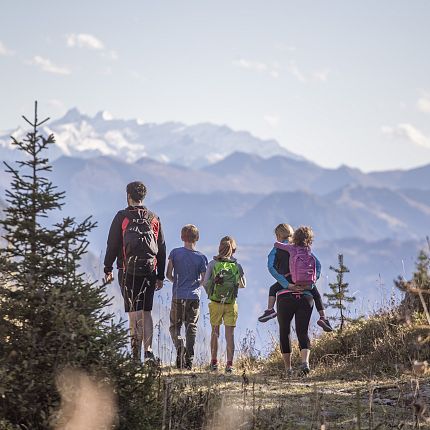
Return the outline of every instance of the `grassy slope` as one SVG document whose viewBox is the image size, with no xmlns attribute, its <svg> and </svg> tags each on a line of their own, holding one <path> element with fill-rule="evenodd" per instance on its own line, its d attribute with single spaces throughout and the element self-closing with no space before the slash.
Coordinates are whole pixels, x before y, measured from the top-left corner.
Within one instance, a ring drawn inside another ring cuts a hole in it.
<svg viewBox="0 0 430 430">
<path fill-rule="evenodd" d="M 173 429 L 187 428 L 230 429 L 321 429 L 321 425 L 325 424 L 327 429 L 362 429 L 415 428 L 414 402 L 419 405 L 419 395 L 427 404 L 430 396 L 430 378 L 417 379 L 412 377 L 392 378 L 382 378 L 371 380 L 346 380 L 317 377 L 282 379 L 277 375 L 252 372 L 247 375 L 249 383 L 245 385 L 242 375 L 227 376 L 223 374 L 210 374 L 203 372 L 181 374 L 174 372 L 167 378 L 172 387 L 180 387 L 176 393 L 186 398 L 181 407 L 172 413 L 169 399 L 166 404 L 166 420 Z M 430 428 L 423 417 L 420 428 Z M 205 393 L 207 397 L 203 395 L 195 393 Z"/>
<path fill-rule="evenodd" d="M 323 429 L 322 424 L 327 429 L 368 429 L 415 428 L 418 415 L 420 428 L 430 428 L 427 418 L 430 414 L 426 409 L 430 402 L 430 378 L 425 376 L 416 377 L 411 371 L 414 360 L 422 360 L 430 356 L 430 344 L 420 342 L 429 331 L 421 315 L 417 315 L 404 324 L 396 313 L 388 312 L 349 325 L 343 334 L 327 334 L 315 341 L 311 359 L 313 370 L 308 378 L 294 377 L 288 380 L 284 377 L 281 357 L 278 351 L 265 360 L 245 355 L 236 360 L 236 374 L 227 376 L 222 373 L 210 374 L 202 368 L 193 373 L 164 369 L 164 380 L 169 386 L 169 392 L 165 399 L 165 418 L 166 428 L 179 429 L 238 429 Z"/>
</svg>

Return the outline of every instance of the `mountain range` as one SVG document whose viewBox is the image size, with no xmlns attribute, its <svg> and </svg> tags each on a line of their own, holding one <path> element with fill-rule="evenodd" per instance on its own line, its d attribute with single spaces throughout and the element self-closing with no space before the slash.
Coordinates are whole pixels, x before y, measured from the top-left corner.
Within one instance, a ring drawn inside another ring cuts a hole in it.
<svg viewBox="0 0 430 430">
<path fill-rule="evenodd" d="M 418 176 L 415 170 L 396 173 L 397 181 L 392 181 L 389 187 L 383 185 L 393 173 L 363 174 L 345 175 L 346 168 L 330 170 L 319 167 L 319 176 L 310 181 L 306 169 L 297 169 L 294 174 L 289 173 L 299 163 L 304 164 L 309 163 L 278 156 L 267 159 L 254 155 L 235 153 L 221 161 L 201 169 L 196 169 L 158 162 L 145 157 L 132 164 L 108 157 L 84 159 L 61 157 L 53 162 L 53 182 L 67 191 L 67 209 L 80 216 L 93 215 L 100 220 L 101 232 L 106 230 L 113 212 L 125 205 L 125 184 L 139 178 L 148 185 L 147 203 L 160 213 L 168 230 L 177 230 L 183 223 L 192 222 L 202 227 L 202 239 L 211 242 L 226 229 L 247 243 L 262 243 L 272 232 L 274 225 L 286 219 L 294 225 L 303 224 L 312 225 L 318 237 L 324 240 L 354 237 L 375 240 L 398 237 L 403 240 L 423 238 L 430 230 L 430 181 L 414 180 Z M 421 175 L 430 175 L 430 165 L 419 169 Z M 238 167 L 231 175 L 227 173 L 229 165 Z M 295 179 L 282 187 L 289 176 Z M 341 178 L 334 181 L 337 172 Z M 101 237 L 97 242 L 102 245 Z M 307 187 L 302 186 L 307 181 Z"/>
<path fill-rule="evenodd" d="M 210 257 L 215 253 L 218 239 L 227 234 L 233 235 L 239 243 L 238 255 L 249 277 L 249 288 L 255 292 L 243 294 L 243 305 L 251 310 L 240 318 L 243 327 L 253 326 L 257 312 L 264 308 L 265 298 L 271 279 L 266 270 L 266 256 L 274 240 L 273 229 L 280 222 L 311 225 L 315 233 L 315 250 L 323 264 L 323 280 L 319 283 L 324 292 L 328 292 L 328 283 L 334 276 L 328 267 L 336 264 L 337 253 L 345 253 L 345 263 L 352 269 L 347 279 L 367 310 L 379 300 L 383 284 L 389 293 L 392 280 L 400 274 L 409 276 L 414 266 L 414 259 L 419 249 L 425 245 L 424 237 L 430 233 L 430 163 L 416 169 L 366 173 L 343 165 L 336 169 L 326 169 L 289 151 L 273 140 L 261 140 L 245 132 L 237 132 L 227 127 L 208 124 L 189 126 L 180 123 L 146 124 L 138 120 L 115 120 L 102 113 L 89 117 L 72 108 L 63 118 L 48 123 L 43 129 L 44 134 L 54 132 L 57 144 L 49 151 L 54 170 L 50 177 L 60 190 L 66 190 L 66 206 L 53 220 L 68 213 L 80 219 L 92 215 L 98 222 L 98 227 L 90 236 L 92 252 L 85 267 L 92 273 L 101 273 L 101 260 L 110 223 L 117 210 L 126 206 L 125 187 L 127 183 L 138 179 L 144 181 L 148 188 L 147 205 L 160 215 L 169 250 L 180 245 L 179 230 L 185 223 L 194 223 L 200 228 L 201 236 L 198 247 Z M 21 139 L 25 130 L 17 129 L 0 134 L 0 160 L 10 161 L 18 158 L 16 150 L 11 148 L 9 134 Z M 0 172 L 0 200 L 11 179 L 6 173 Z"/>
</svg>

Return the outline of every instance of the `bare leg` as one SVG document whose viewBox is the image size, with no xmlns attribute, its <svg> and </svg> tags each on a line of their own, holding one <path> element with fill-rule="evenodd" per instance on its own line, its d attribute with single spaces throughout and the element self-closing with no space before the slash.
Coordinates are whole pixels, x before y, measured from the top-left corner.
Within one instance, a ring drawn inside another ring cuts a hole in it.
<svg viewBox="0 0 430 430">
<path fill-rule="evenodd" d="M 291 359 L 291 353 L 283 353 L 282 356 L 284 363 L 286 372 L 292 368 Z"/>
<path fill-rule="evenodd" d="M 134 311 L 128 313 L 129 315 L 130 334 L 131 338 L 132 353 L 134 358 L 140 360 L 141 351 L 142 347 L 142 343 L 144 335 L 144 327 L 143 323 L 144 323 L 143 311 Z"/>
<path fill-rule="evenodd" d="M 225 335 L 227 347 L 227 359 L 228 363 L 233 361 L 234 353 L 234 331 L 235 327 L 233 326 L 225 326 Z"/>
<path fill-rule="evenodd" d="M 151 351 L 152 349 L 153 331 L 153 323 L 151 311 L 143 311 L 144 322 L 143 331 L 144 335 L 143 338 L 144 347 L 144 351 Z"/>
<path fill-rule="evenodd" d="M 273 309 L 276 301 L 276 296 L 269 296 L 268 299 L 268 305 L 267 309 Z"/>
<path fill-rule="evenodd" d="M 218 344 L 219 333 L 220 327 L 218 326 L 212 326 L 211 339 L 211 359 L 213 360 L 217 360 Z"/>
<path fill-rule="evenodd" d="M 301 359 L 302 363 L 309 363 L 309 361 L 310 349 L 303 349 L 300 351 Z"/>
</svg>

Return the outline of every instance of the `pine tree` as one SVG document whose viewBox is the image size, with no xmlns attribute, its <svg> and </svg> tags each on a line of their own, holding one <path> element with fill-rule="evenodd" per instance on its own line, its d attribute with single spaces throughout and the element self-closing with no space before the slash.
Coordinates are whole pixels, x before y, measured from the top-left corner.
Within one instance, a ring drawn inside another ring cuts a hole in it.
<svg viewBox="0 0 430 430">
<path fill-rule="evenodd" d="M 345 304 L 353 302 L 356 298 L 352 296 L 348 296 L 349 291 L 348 290 L 349 284 L 344 281 L 344 274 L 349 272 L 349 269 L 344 265 L 343 256 L 342 254 L 338 254 L 338 267 L 336 268 L 330 265 L 330 270 L 336 272 L 337 276 L 336 282 L 328 284 L 332 292 L 333 293 L 326 293 L 323 295 L 327 298 L 329 307 L 338 310 L 340 313 L 340 325 L 339 329 L 341 333 L 347 318 L 345 314 L 346 308 Z"/>
<path fill-rule="evenodd" d="M 106 296 L 105 286 L 91 282 L 79 271 L 80 263 L 88 248 L 87 233 L 97 225 L 89 218 L 80 223 L 69 217 L 50 227 L 48 215 L 63 205 L 64 193 L 59 191 L 47 177 L 52 168 L 43 153 L 55 142 L 53 134 L 46 137 L 39 133 L 39 127 L 49 119 L 38 122 L 36 102 L 34 121 L 25 120 L 33 128 L 22 141 L 12 138 L 12 144 L 26 156 L 14 166 L 6 163 L 7 172 L 13 176 L 10 188 L 6 193 L 8 206 L 1 224 L 7 245 L 0 249 L 0 388 L 0 417 L 18 428 L 38 430 L 49 428 L 61 400 L 55 385 L 55 378 L 64 368 L 73 367 L 109 381 L 115 389 L 119 405 L 119 428 L 151 428 L 159 412 L 154 396 L 153 377 L 126 353 L 127 333 L 122 323 L 113 323 L 113 315 L 104 311 L 111 300 Z"/>
</svg>

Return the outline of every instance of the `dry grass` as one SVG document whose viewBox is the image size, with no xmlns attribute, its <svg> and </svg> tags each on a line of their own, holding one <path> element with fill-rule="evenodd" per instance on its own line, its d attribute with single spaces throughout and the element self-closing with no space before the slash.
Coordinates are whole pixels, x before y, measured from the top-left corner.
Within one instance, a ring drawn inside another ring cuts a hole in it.
<svg viewBox="0 0 430 430">
<path fill-rule="evenodd" d="M 246 373 L 246 382 L 242 374 L 228 376 L 221 373 L 213 374 L 205 372 L 188 373 L 170 372 L 168 379 L 169 386 L 164 424 L 164 429 L 202 429 L 213 430 L 224 429 L 324 429 L 361 429 L 384 429 L 401 428 L 405 429 L 420 428 L 430 428 L 425 407 L 430 399 L 430 382 L 428 378 L 415 379 L 407 378 L 388 378 L 370 381 L 366 380 L 347 381 L 336 379 L 321 379 L 317 377 L 302 379 L 280 379 L 278 375 L 269 376 L 259 373 Z"/>
<path fill-rule="evenodd" d="M 243 340 L 239 349 L 235 375 L 214 374 L 202 369 L 196 372 L 180 372 L 165 368 L 169 388 L 165 398 L 165 429 L 285 429 L 397 429 L 430 428 L 427 406 L 430 401 L 430 379 L 424 375 L 418 377 L 412 373 L 414 360 L 422 361 L 429 356 L 430 349 L 428 343 L 419 342 L 428 335 L 428 327 L 422 315 L 416 314 L 408 323 L 404 323 L 394 312 L 387 312 L 348 325 L 342 334 L 326 334 L 315 341 L 311 356 L 312 372 L 310 377 L 285 379 L 281 355 L 277 349 L 267 358 L 263 359 L 256 352 L 252 332 Z M 298 362 L 298 348 L 294 360 Z"/>
<path fill-rule="evenodd" d="M 429 333 L 429 328 L 423 314 L 416 313 L 406 322 L 395 312 L 386 311 L 368 318 L 351 322 L 344 328 L 343 332 L 324 333 L 318 338 L 313 340 L 310 360 L 314 375 L 324 378 L 341 377 L 345 379 L 354 379 L 358 378 L 371 379 L 375 377 L 399 377 L 406 374 L 410 375 L 415 361 L 422 362 L 430 357 L 430 343 L 425 341 Z M 268 372 L 283 372 L 283 367 L 282 357 L 279 349 L 276 345 L 265 363 L 263 369 Z M 299 363 L 299 351 L 296 343 L 293 353 L 293 362 Z"/>
<path fill-rule="evenodd" d="M 430 344 L 419 341 L 426 337 L 429 331 L 422 314 L 415 314 L 407 324 L 394 312 L 386 312 L 369 318 L 350 323 L 342 333 L 326 334 L 314 342 L 312 353 L 312 361 L 314 366 L 319 374 L 328 376 L 341 374 L 345 377 L 357 377 L 372 378 L 376 376 L 400 376 L 411 371 L 413 362 L 422 361 L 429 357 L 430 351 Z"/>
</svg>

